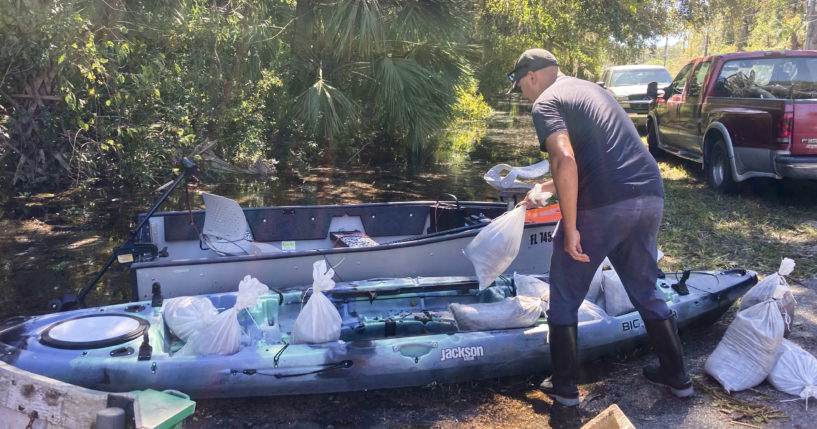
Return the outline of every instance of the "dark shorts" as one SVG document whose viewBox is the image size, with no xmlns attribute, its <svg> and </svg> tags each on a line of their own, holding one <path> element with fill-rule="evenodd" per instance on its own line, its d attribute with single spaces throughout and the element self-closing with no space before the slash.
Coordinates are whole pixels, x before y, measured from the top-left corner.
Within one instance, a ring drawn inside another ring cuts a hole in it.
<svg viewBox="0 0 817 429">
<path fill-rule="evenodd" d="M 577 227 L 581 235 L 581 248 L 591 258 L 589 263 L 577 261 L 564 251 L 564 237 L 559 226 L 554 234 L 550 276 L 551 290 L 547 322 L 557 325 L 568 325 L 578 323 L 578 309 L 588 292 L 591 281 L 599 265 L 607 256 L 621 279 L 631 301 L 644 320 L 667 319 L 671 313 L 666 303 L 655 288 L 658 270 L 656 259 L 657 249 L 656 241 L 663 210 L 663 198 L 650 196 L 635 198 L 596 208 L 577 211 Z"/>
</svg>

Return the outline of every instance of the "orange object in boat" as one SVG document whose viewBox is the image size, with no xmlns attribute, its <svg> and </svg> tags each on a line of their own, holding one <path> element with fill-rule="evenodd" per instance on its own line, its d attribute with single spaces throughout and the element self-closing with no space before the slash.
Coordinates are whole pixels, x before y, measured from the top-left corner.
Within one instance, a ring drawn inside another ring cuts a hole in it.
<svg viewBox="0 0 817 429">
<path fill-rule="evenodd" d="M 525 220 L 526 223 L 542 223 L 555 222 L 561 220 L 561 213 L 559 204 L 554 204 L 549 206 L 528 210 L 526 211 Z"/>
</svg>

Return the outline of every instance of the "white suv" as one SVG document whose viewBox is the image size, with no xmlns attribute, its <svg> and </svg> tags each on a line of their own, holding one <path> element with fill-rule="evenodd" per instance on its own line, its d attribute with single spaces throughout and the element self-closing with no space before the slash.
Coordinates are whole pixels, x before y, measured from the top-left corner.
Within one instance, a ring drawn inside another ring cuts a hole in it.
<svg viewBox="0 0 817 429">
<path fill-rule="evenodd" d="M 645 127 L 650 99 L 646 96 L 648 82 L 658 82 L 658 88 L 664 88 L 673 80 L 667 69 L 661 66 L 649 65 L 624 65 L 605 68 L 601 80 L 597 83 L 611 93 L 616 100 L 624 109 L 637 127 Z"/>
</svg>

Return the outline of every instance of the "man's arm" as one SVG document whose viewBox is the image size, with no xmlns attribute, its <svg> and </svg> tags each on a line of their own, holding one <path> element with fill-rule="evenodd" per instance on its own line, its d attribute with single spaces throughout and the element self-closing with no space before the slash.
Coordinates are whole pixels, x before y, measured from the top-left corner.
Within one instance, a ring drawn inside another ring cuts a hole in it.
<svg viewBox="0 0 817 429">
<path fill-rule="evenodd" d="M 558 131 L 549 135 L 545 142 L 549 156 L 554 185 L 559 201 L 562 218 L 560 227 L 565 238 L 564 243 L 564 249 L 573 259 L 584 262 L 589 262 L 589 256 L 583 253 L 580 241 L 580 234 L 576 226 L 578 189 L 578 171 L 572 146 L 567 131 Z"/>
</svg>

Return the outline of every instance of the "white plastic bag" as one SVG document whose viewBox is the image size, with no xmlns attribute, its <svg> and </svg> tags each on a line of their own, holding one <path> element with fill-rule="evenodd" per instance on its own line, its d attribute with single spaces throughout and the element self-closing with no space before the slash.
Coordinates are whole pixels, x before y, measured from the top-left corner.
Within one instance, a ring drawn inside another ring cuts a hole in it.
<svg viewBox="0 0 817 429">
<path fill-rule="evenodd" d="M 228 355 L 236 353 L 240 349 L 242 330 L 237 317 L 238 312 L 256 304 L 258 298 L 269 291 L 268 287 L 253 277 L 246 275 L 239 285 L 236 300 L 236 305 L 216 315 L 208 322 L 203 324 L 189 335 L 184 346 L 177 352 L 183 355 L 207 355 L 211 354 Z"/>
<path fill-rule="evenodd" d="M 200 329 L 213 321 L 218 314 L 218 311 L 209 299 L 202 297 L 197 297 L 184 296 L 166 300 L 162 307 L 162 315 L 165 323 L 173 334 L 183 341 L 187 341 L 194 332 Z"/>
<path fill-rule="evenodd" d="M 520 328 L 531 326 L 541 317 L 541 300 L 537 298 L 524 296 L 511 297 L 498 302 L 473 304 L 469 305 L 455 303 L 449 304 L 449 309 L 453 315 L 460 331 L 473 331 Z"/>
<path fill-rule="evenodd" d="M 705 371 L 717 379 L 727 392 L 744 390 L 755 386 L 763 381 L 769 373 L 775 361 L 775 355 L 783 339 L 783 319 L 777 306 L 772 300 L 755 305 L 739 312 L 715 350 L 705 362 Z"/>
<path fill-rule="evenodd" d="M 301 310 L 295 321 L 292 331 L 291 340 L 292 344 L 313 343 L 322 343 L 339 340 L 342 320 L 338 311 L 330 300 L 323 292 L 332 289 L 336 283 L 332 280 L 335 271 L 331 268 L 327 269 L 325 260 L 318 260 L 313 265 L 313 292 L 311 297 Z"/>
<path fill-rule="evenodd" d="M 784 277 L 790 274 L 794 270 L 795 262 L 789 258 L 784 258 L 777 272 L 766 277 L 747 292 L 740 301 L 740 310 L 746 309 L 758 303 L 773 299 L 775 300 L 785 323 L 784 337 L 788 337 L 790 333 L 791 323 L 794 317 L 796 301 Z"/>
<path fill-rule="evenodd" d="M 809 397 L 817 398 L 817 359 L 812 355 L 793 342 L 784 339 L 778 349 L 776 361 L 768 376 L 768 381 L 777 389 L 805 400 L 807 411 Z"/>
<path fill-rule="evenodd" d="M 483 227 L 477 235 L 466 247 L 463 252 L 472 263 L 479 280 L 480 291 L 493 283 L 496 279 L 513 261 L 519 252 L 524 226 L 526 208 L 523 204 L 514 209 L 504 213 L 491 221 L 488 225 Z"/>
</svg>

